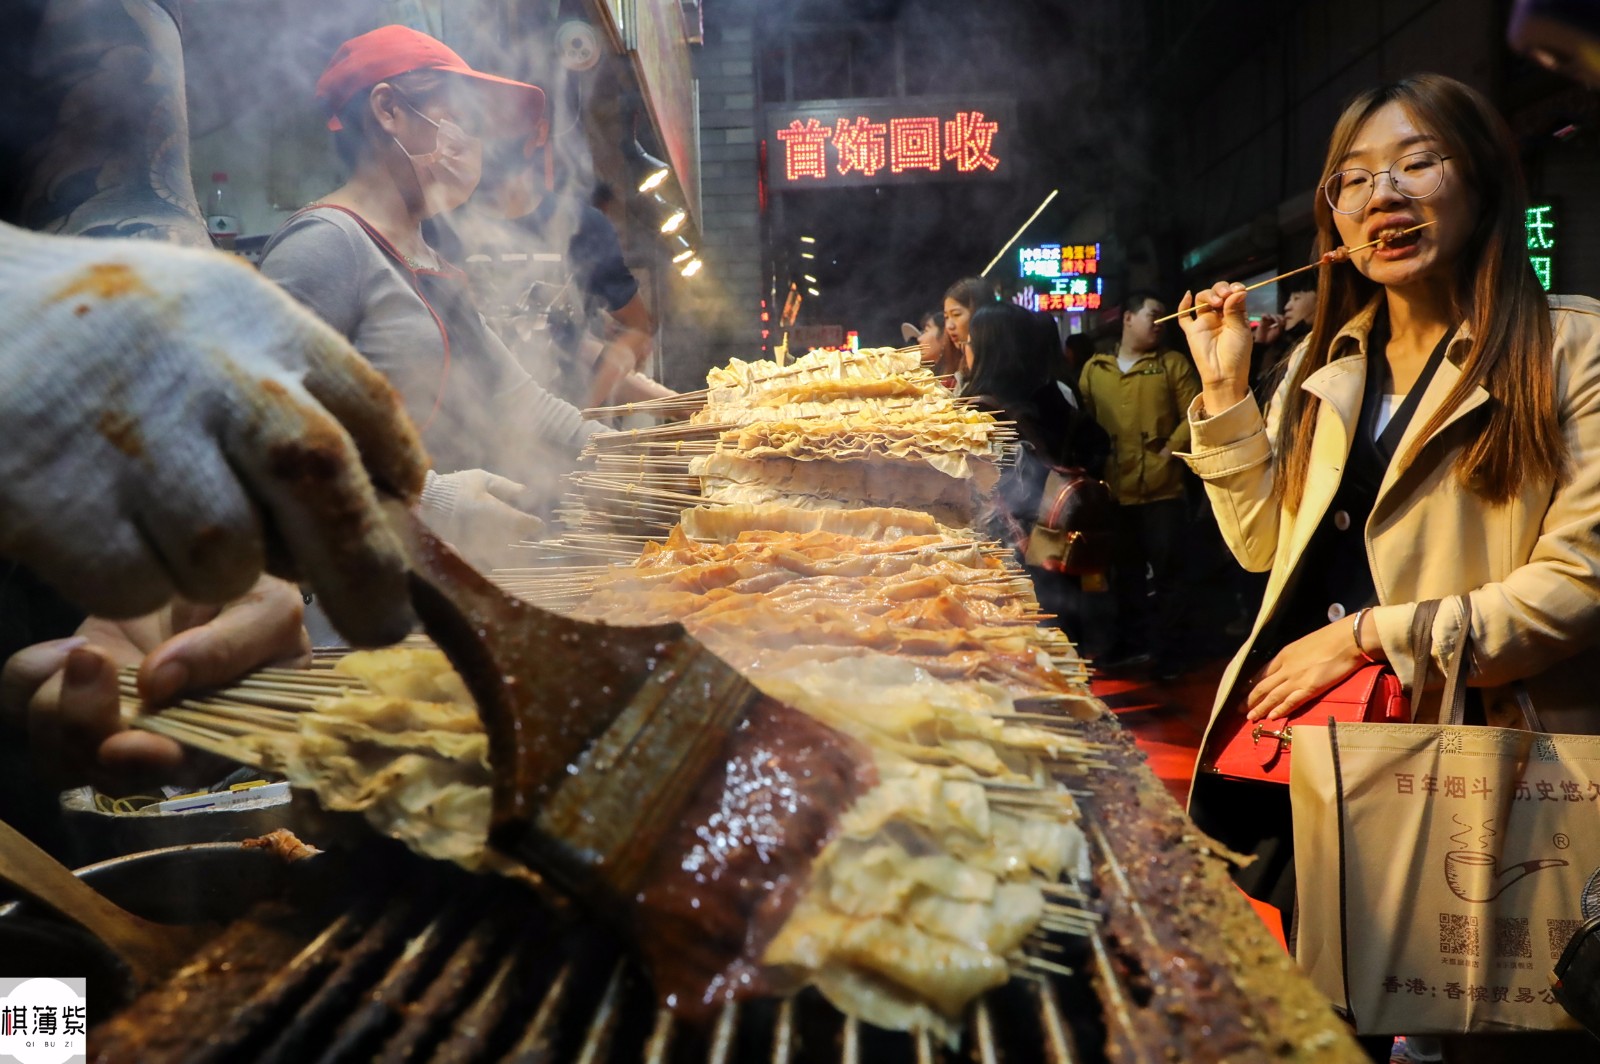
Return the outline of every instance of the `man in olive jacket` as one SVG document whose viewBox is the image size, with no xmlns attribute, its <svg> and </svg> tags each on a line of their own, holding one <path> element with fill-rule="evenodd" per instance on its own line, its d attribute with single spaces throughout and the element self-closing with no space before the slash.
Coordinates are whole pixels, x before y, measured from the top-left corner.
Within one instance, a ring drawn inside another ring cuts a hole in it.
<svg viewBox="0 0 1600 1064">
<path fill-rule="evenodd" d="M 1186 411 L 1202 387 L 1195 368 L 1185 354 L 1160 348 L 1162 328 L 1154 323 L 1168 311 L 1156 295 L 1138 290 L 1124 300 L 1123 331 L 1116 351 L 1097 355 L 1084 366 L 1079 385 L 1086 408 L 1112 439 L 1112 453 L 1103 475 L 1119 502 L 1118 551 L 1114 575 L 1119 630 L 1116 648 L 1104 663 L 1109 666 L 1141 664 L 1153 657 L 1153 673 L 1160 679 L 1178 673 L 1176 637 L 1181 605 L 1176 589 L 1187 512 L 1182 467 L 1172 455 L 1187 448 L 1191 436 Z"/>
</svg>

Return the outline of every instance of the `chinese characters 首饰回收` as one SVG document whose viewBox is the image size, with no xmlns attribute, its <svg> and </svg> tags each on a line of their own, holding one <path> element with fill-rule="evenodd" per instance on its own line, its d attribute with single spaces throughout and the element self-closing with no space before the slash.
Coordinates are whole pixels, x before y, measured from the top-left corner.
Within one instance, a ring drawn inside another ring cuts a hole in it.
<svg viewBox="0 0 1600 1064">
<path fill-rule="evenodd" d="M 859 175 L 871 178 L 886 170 L 892 176 L 917 171 L 940 173 L 947 167 L 957 174 L 996 171 L 1002 163 L 995 146 L 1002 124 L 978 109 L 956 111 L 953 118 L 943 121 L 936 115 L 893 117 L 884 122 L 861 115 L 837 118 L 830 126 L 812 117 L 794 119 L 776 130 L 774 136 L 783 146 L 783 174 L 788 183 L 825 182 L 834 176 Z"/>
</svg>

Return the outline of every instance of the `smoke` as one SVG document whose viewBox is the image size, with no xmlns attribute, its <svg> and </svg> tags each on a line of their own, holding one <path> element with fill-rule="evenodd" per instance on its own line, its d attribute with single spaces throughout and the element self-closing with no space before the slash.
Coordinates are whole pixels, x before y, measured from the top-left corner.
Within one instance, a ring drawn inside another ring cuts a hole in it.
<svg viewBox="0 0 1600 1064">
<path fill-rule="evenodd" d="M 193 140 L 191 168 L 204 210 L 214 189 L 211 173 L 228 173 L 223 194 L 247 238 L 264 239 L 295 211 L 339 187 L 349 176 L 331 148 L 325 115 L 313 97 L 316 79 L 342 41 L 396 21 L 430 34 L 458 51 L 474 69 L 539 85 L 545 91 L 548 141 L 533 151 L 523 142 L 485 138 L 485 177 L 468 207 L 430 222 L 426 238 L 468 273 L 478 309 L 538 386 L 582 407 L 589 363 L 598 349 L 599 308 L 577 288 L 571 254 L 574 235 L 606 231 L 609 223 L 589 206 L 597 188 L 584 113 L 592 100 L 617 96 L 606 89 L 616 75 L 603 64 L 587 72 L 569 71 L 559 60 L 551 11 L 507 0 L 343 0 L 287 0 L 269 5 L 195 4 L 186 6 L 185 59 Z M 529 484 L 547 503 L 561 491 L 558 476 L 572 466 L 570 450 L 542 443 L 522 412 L 498 393 L 506 382 L 492 373 L 469 377 L 458 359 L 446 384 L 456 401 L 436 405 L 437 378 L 424 371 L 395 380 L 443 471 L 467 460 Z M 480 409 L 481 417 L 451 417 L 452 410 Z M 432 373 L 436 355 L 431 351 L 417 359 Z M 517 221 L 538 207 L 537 222 Z M 607 172 L 619 168 L 619 160 L 607 160 Z"/>
</svg>

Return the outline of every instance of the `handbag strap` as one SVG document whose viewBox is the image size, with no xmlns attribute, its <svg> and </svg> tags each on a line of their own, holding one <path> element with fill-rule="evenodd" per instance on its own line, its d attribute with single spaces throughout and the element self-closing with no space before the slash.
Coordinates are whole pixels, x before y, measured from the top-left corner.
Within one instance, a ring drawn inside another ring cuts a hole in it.
<svg viewBox="0 0 1600 1064">
<path fill-rule="evenodd" d="M 1511 685 L 1514 698 L 1522 715 L 1527 730 L 1535 732 L 1544 732 L 1545 729 L 1524 683 L 1520 679 Z"/>
<path fill-rule="evenodd" d="M 1458 596 L 1463 610 L 1462 633 L 1455 652 L 1446 667 L 1438 723 L 1458 727 L 1464 720 L 1467 687 L 1466 680 L 1466 663 L 1470 656 L 1472 608 L 1469 596 Z M 1433 628 L 1442 600 L 1434 599 L 1418 603 L 1414 612 L 1411 634 L 1411 649 L 1413 657 L 1413 704 L 1420 711 L 1432 666 Z M 1420 712 L 1413 712 L 1413 720 L 1421 716 Z"/>
<path fill-rule="evenodd" d="M 1467 689 L 1467 663 L 1470 657 L 1472 608 L 1470 598 L 1463 594 L 1459 599 L 1463 612 L 1461 631 L 1455 653 L 1448 664 L 1441 706 L 1441 722 L 1451 726 L 1460 726 L 1464 720 Z"/>
<path fill-rule="evenodd" d="M 1470 658 L 1472 609 L 1470 597 L 1463 595 L 1458 597 L 1463 612 L 1462 631 L 1456 653 L 1447 667 L 1441 706 L 1440 723 L 1457 726 L 1463 723 L 1467 689 L 1467 663 Z M 1414 656 L 1413 702 L 1420 707 L 1427 680 L 1432 665 L 1433 625 L 1442 600 L 1429 600 L 1418 604 L 1413 619 L 1411 644 Z M 1527 731 L 1544 732 L 1542 722 L 1524 683 L 1518 679 L 1510 687 Z"/>
<path fill-rule="evenodd" d="M 1413 721 L 1425 721 L 1424 706 L 1424 695 L 1432 664 L 1432 627 L 1440 605 L 1439 599 L 1417 602 L 1413 615 L 1410 637 L 1413 671 L 1411 696 Z"/>
</svg>

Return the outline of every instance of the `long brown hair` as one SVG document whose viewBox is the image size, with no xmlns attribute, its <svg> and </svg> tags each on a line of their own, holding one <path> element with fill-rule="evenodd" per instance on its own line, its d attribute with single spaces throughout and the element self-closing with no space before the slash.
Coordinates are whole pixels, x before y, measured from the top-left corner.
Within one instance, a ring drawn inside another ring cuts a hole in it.
<svg viewBox="0 0 1600 1064">
<path fill-rule="evenodd" d="M 1315 199 L 1318 256 L 1340 245 L 1332 211 L 1320 190 L 1350 149 L 1363 123 L 1384 105 L 1397 102 L 1418 125 L 1443 141 L 1455 171 L 1482 199 L 1478 223 L 1459 255 L 1453 294 L 1455 312 L 1470 323 L 1470 348 L 1458 362 L 1461 378 L 1401 461 L 1406 466 L 1415 459 L 1421 446 L 1480 384 L 1490 393 L 1487 422 L 1456 458 L 1455 474 L 1467 488 L 1493 504 L 1510 501 L 1525 477 L 1553 480 L 1561 474 L 1568 453 L 1556 412 L 1549 306 L 1525 253 L 1525 186 L 1512 134 L 1486 99 L 1472 88 L 1442 75 L 1427 73 L 1364 92 L 1347 105 L 1334 130 Z M 1301 387 L 1310 375 L 1328 363 L 1335 334 L 1383 289 L 1351 267 L 1336 266 L 1319 269 L 1318 301 L 1307 352 L 1289 382 L 1278 437 L 1281 498 L 1291 510 L 1299 506 L 1308 474 L 1319 400 Z"/>
</svg>

